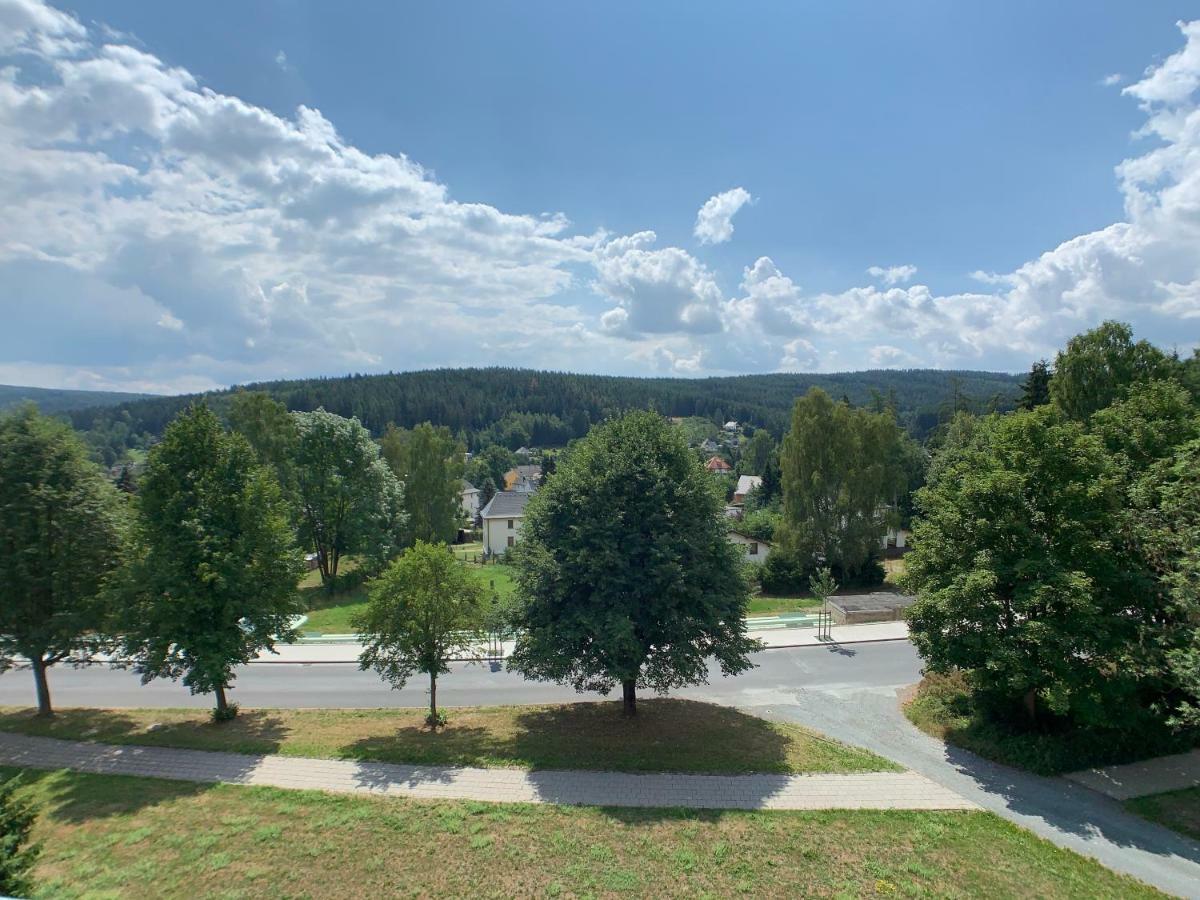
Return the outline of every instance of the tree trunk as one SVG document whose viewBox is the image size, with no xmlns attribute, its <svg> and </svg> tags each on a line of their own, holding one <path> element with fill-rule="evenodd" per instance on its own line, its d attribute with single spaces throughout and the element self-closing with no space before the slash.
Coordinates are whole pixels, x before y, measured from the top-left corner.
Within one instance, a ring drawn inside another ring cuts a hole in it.
<svg viewBox="0 0 1200 900">
<path fill-rule="evenodd" d="M 43 656 L 40 653 L 32 657 L 31 661 L 35 679 L 38 708 L 38 715 L 44 717 L 52 716 L 53 712 L 47 676 L 47 667 Z"/>
<path fill-rule="evenodd" d="M 228 709 L 228 705 L 226 697 L 224 685 L 218 684 L 215 689 L 216 697 L 216 711 L 219 718 L 223 719 L 227 713 Z"/>
<path fill-rule="evenodd" d="M 1032 688 L 1027 690 L 1023 698 L 1023 701 L 1027 716 L 1031 724 L 1036 724 L 1038 719 L 1037 712 L 1037 690 Z"/>
<path fill-rule="evenodd" d="M 436 673 L 430 672 L 430 717 L 429 722 L 432 729 L 436 730 L 438 726 L 437 693 L 437 686 Z"/>
<path fill-rule="evenodd" d="M 631 717 L 636 715 L 636 681 L 632 679 L 627 679 L 622 682 L 623 692 L 623 715 Z"/>
</svg>

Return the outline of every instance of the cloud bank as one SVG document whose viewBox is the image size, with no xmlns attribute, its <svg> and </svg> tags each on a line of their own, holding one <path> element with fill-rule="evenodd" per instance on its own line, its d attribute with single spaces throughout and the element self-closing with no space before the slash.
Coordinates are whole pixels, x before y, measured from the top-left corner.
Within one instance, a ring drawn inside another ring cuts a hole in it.
<svg viewBox="0 0 1200 900">
<path fill-rule="evenodd" d="M 1008 273 L 975 272 L 980 291 L 947 294 L 915 281 L 915 265 L 872 266 L 871 283 L 834 292 L 811 292 L 767 256 L 750 253 L 736 285 L 682 247 L 660 246 L 655 232 L 581 234 L 561 211 L 508 211 L 462 198 L 404 153 L 367 154 L 346 141 L 321 111 L 301 106 L 288 118 L 207 87 L 193 74 L 166 62 L 119 34 L 31 0 L 0 0 L 0 306 L 13 326 L 0 330 L 0 382 L 184 391 L 261 378 L 452 365 L 503 364 L 592 371 L 704 373 L 919 365 L 1019 369 L 1106 317 L 1130 318 L 1142 334 L 1169 345 L 1200 325 L 1200 23 L 1180 23 L 1184 45 L 1121 90 L 1144 114 L 1138 154 L 1115 167 L 1116 185 L 1124 200 L 1124 220 L 1073 238 Z M 741 187 L 711 196 L 697 215 L 694 234 L 704 246 L 730 240 L 733 217 L 751 196 Z"/>
</svg>

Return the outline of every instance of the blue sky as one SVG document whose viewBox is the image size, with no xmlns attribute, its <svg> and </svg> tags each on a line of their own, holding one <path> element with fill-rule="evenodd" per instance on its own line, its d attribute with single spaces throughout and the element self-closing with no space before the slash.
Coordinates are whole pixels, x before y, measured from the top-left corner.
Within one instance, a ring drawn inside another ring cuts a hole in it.
<svg viewBox="0 0 1200 900">
<path fill-rule="evenodd" d="M 495 4 L 237 4 L 72 3 L 55 9 L 26 0 L 0 0 L 0 28 L 8 24 L 9 89 L 0 93 L 0 138 L 13 145 L 0 164 L 0 200 L 19 213 L 0 230 L 0 298 L 27 326 L 0 339 L 0 381 L 176 391 L 260 378 L 455 365 L 503 364 L 639 374 L 856 369 L 888 365 L 1022 370 L 1079 330 L 1116 316 L 1162 344 L 1188 350 L 1200 335 L 1200 253 L 1197 249 L 1200 29 L 1179 24 L 1191 11 L 1185 3 Z M 699 210 L 713 197 L 711 230 L 697 229 Z"/>
</svg>

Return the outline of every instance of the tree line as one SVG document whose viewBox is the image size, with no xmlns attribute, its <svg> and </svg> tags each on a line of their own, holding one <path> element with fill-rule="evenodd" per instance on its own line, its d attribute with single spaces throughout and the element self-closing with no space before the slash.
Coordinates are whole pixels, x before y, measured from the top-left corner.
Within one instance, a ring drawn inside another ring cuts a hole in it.
<svg viewBox="0 0 1200 900">
<path fill-rule="evenodd" d="M 772 374 L 696 379 L 615 377 L 501 368 L 453 369 L 270 382 L 245 386 L 247 391 L 266 393 L 292 411 L 326 410 L 359 421 L 377 438 L 390 423 L 409 428 L 426 421 L 446 428 L 471 451 L 495 444 L 514 450 L 522 446 L 557 447 L 586 435 L 591 425 L 631 409 L 651 409 L 671 417 L 699 417 L 719 424 L 731 419 L 766 429 L 778 439 L 788 429 L 793 400 L 815 386 L 856 406 L 867 406 L 880 397 L 895 409 L 900 425 L 920 440 L 959 410 L 1012 409 L 1016 402 L 1019 388 L 1015 376 L 997 373 L 923 370 L 886 370 L 830 374 Z M 74 427 L 88 434 L 99 458 L 109 466 L 119 459 L 123 447 L 145 447 L 179 412 L 201 399 L 224 417 L 238 388 L 201 395 L 139 399 L 110 407 L 74 410 L 70 415 Z"/>
<path fill-rule="evenodd" d="M 304 611 L 297 589 L 306 551 L 314 556 L 326 587 L 336 587 L 341 561 L 353 554 L 364 576 L 376 574 L 403 548 L 424 541 L 449 542 L 459 528 L 463 449 L 446 430 L 425 423 L 410 430 L 391 428 L 378 443 L 359 422 L 324 411 L 290 412 L 263 393 L 241 392 L 230 399 L 228 427 L 207 405 L 195 404 L 177 415 L 150 450 L 135 493 L 120 491 L 90 459 L 85 442 L 68 425 L 27 406 L 0 419 L 0 544 L 4 549 L 7 577 L 0 612 L 0 672 L 19 656 L 33 671 L 40 714 L 52 714 L 48 669 L 59 663 L 79 663 L 102 654 L 134 668 L 145 681 L 160 677 L 179 679 L 194 692 L 215 694 L 217 719 L 237 714 L 226 698 L 236 667 L 294 637 L 293 622 Z"/>
</svg>

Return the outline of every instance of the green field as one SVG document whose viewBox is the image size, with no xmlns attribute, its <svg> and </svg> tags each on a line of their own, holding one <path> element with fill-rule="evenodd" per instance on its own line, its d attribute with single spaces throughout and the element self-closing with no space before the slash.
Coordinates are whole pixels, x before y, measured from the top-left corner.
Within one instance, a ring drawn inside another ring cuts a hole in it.
<svg viewBox="0 0 1200 900">
<path fill-rule="evenodd" d="M 639 715 L 631 720 L 622 716 L 619 702 L 581 703 L 531 707 L 449 708 L 449 725 L 435 733 L 424 726 L 425 709 L 371 710 L 245 710 L 232 722 L 212 724 L 206 710 L 62 710 L 51 720 L 38 719 L 30 710 L 0 710 L 0 731 L 103 742 L 309 757 L 370 760 L 400 763 L 539 768 L 572 768 L 630 771 L 755 772 L 775 773 L 897 771 L 895 764 L 864 750 L 848 746 L 796 726 L 774 723 L 732 708 L 678 699 L 649 699 L 639 703 Z"/>
<path fill-rule="evenodd" d="M 83 774 L 25 771 L 23 788 L 42 808 L 34 834 L 45 850 L 34 872 L 38 898 L 186 898 L 321 898 L 403 896 L 635 896 L 720 897 L 738 895 L 777 897 L 942 896 L 1075 898 L 1127 898 L 1159 896 L 1150 889 L 1036 837 L 986 812 L 723 812 L 416 801 Z"/>
</svg>

